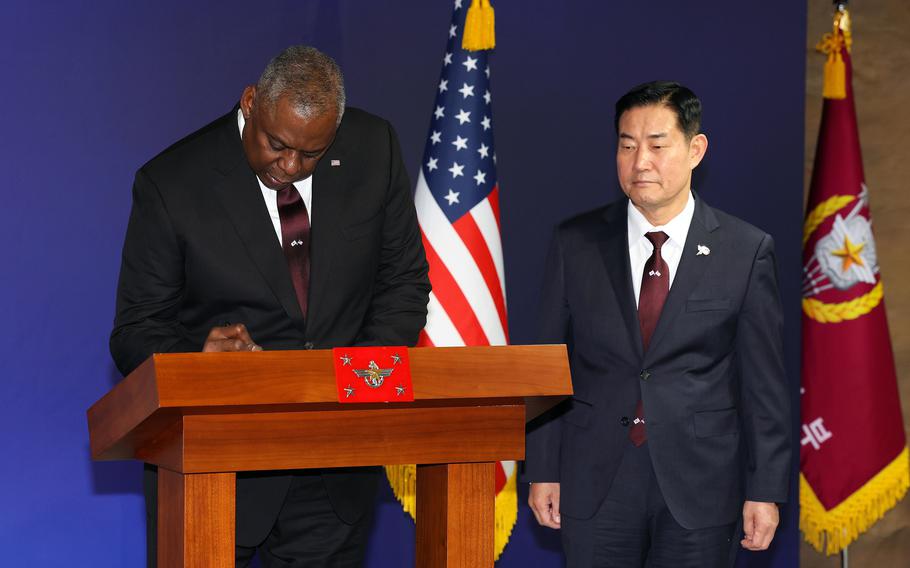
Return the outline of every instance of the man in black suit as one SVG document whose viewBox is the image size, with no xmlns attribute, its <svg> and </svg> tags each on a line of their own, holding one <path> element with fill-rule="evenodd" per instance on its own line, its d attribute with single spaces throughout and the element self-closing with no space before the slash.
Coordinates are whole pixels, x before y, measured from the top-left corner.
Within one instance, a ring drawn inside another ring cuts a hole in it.
<svg viewBox="0 0 910 568">
<path fill-rule="evenodd" d="M 563 222 L 556 231 L 549 254 L 542 300 L 541 341 L 569 345 L 574 395 L 564 406 L 528 429 L 525 478 L 532 482 L 528 501 L 540 525 L 560 529 L 569 567 L 596 566 L 702 568 L 732 565 L 738 545 L 756 551 L 769 547 L 779 520 L 777 504 L 786 501 L 791 460 L 789 395 L 782 359 L 782 319 L 772 238 L 749 224 L 706 205 L 691 189 L 691 173 L 705 155 L 708 140 L 700 131 L 701 103 L 689 89 L 675 83 L 655 82 L 636 87 L 616 103 L 618 179 L 627 198 Z"/>
<path fill-rule="evenodd" d="M 407 176 L 391 124 L 356 108 L 346 108 L 342 74 L 332 59 L 310 47 L 290 47 L 270 62 L 256 85 L 245 87 L 238 108 L 168 148 L 137 171 L 133 192 L 133 206 L 124 246 L 111 351 L 119 369 L 126 375 L 154 352 L 308 349 L 355 345 L 414 345 L 425 322 L 429 288 L 428 271 Z M 378 472 L 373 468 L 285 472 L 259 472 L 237 475 L 237 565 L 245 566 L 258 549 L 264 566 L 357 566 L 362 563 Z M 154 564 L 156 474 L 149 467 L 145 483 L 149 509 L 149 562 Z"/>
</svg>

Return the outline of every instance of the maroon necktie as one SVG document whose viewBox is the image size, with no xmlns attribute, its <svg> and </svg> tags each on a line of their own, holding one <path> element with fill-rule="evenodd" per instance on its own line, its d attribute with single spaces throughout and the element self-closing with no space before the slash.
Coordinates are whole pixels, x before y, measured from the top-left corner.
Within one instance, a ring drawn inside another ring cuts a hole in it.
<svg viewBox="0 0 910 568">
<path fill-rule="evenodd" d="M 661 256 L 661 247 L 669 237 L 663 231 L 649 232 L 645 235 L 655 248 L 645 264 L 641 284 L 638 311 L 641 334 L 644 350 L 647 351 L 652 335 L 656 326 L 669 291 L 670 274 L 668 265 Z M 639 400 L 635 410 L 635 417 L 628 436 L 637 447 L 647 440 L 642 401 Z"/>
<path fill-rule="evenodd" d="M 310 273 L 309 251 L 310 247 L 310 222 L 306 206 L 297 189 L 291 184 L 277 192 L 277 202 L 281 226 L 282 248 L 287 261 L 291 277 L 302 314 L 305 320 L 307 314 L 309 277 Z"/>
</svg>

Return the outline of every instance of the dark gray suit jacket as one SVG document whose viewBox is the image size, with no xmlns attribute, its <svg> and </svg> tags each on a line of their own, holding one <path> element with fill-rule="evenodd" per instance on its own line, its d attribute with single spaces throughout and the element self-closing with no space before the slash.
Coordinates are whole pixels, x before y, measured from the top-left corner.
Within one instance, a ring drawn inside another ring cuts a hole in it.
<svg viewBox="0 0 910 568">
<path fill-rule="evenodd" d="M 548 258 L 542 297 L 541 342 L 568 344 L 574 392 L 571 400 L 528 427 L 525 477 L 528 481 L 561 482 L 561 511 L 573 517 L 588 518 L 596 512 L 607 493 L 628 440 L 628 425 L 640 396 L 643 401 L 649 448 L 658 483 L 672 514 L 682 526 L 692 529 L 731 523 L 739 518 L 744 500 L 786 502 L 791 460 L 789 394 L 782 358 L 782 316 L 771 237 L 740 220 L 716 210 L 698 198 L 682 258 L 648 350 L 643 351 L 630 270 L 627 229 L 627 199 L 565 221 L 557 228 Z M 708 246 L 709 254 L 697 255 L 698 245 Z"/>
<path fill-rule="evenodd" d="M 397 138 L 389 122 L 357 109 L 347 108 L 334 142 L 319 163 L 314 175 L 310 288 L 307 320 L 302 317 L 284 256 L 253 173 L 242 149 L 235 110 L 168 148 L 138 171 L 133 189 L 133 205 L 123 251 L 115 322 L 109 346 L 119 370 L 126 375 L 154 352 L 199 352 L 210 329 L 225 322 L 245 323 L 253 339 L 265 349 L 307 349 L 357 345 L 414 345 L 425 322 L 429 289 L 428 270 L 415 213 L 410 183 L 402 162 Z M 248 546 L 263 541 L 276 517 L 290 481 L 288 475 L 240 475 L 237 491 L 238 544 Z M 324 479 L 336 512 L 349 523 L 360 517 L 373 498 L 376 480 L 375 470 L 324 471 Z"/>
</svg>

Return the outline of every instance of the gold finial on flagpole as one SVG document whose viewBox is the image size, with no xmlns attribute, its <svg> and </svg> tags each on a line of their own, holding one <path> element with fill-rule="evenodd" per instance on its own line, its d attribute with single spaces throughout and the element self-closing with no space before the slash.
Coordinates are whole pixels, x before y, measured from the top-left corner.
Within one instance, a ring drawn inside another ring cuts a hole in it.
<svg viewBox="0 0 910 568">
<path fill-rule="evenodd" d="M 847 1 L 839 0 L 835 2 L 836 9 L 833 21 L 833 29 L 831 33 L 827 33 L 816 46 L 816 50 L 828 56 L 824 69 L 823 97 L 829 99 L 846 99 L 846 70 L 842 54 L 842 49 L 850 50 L 852 43 L 849 12 L 847 8 Z"/>
</svg>

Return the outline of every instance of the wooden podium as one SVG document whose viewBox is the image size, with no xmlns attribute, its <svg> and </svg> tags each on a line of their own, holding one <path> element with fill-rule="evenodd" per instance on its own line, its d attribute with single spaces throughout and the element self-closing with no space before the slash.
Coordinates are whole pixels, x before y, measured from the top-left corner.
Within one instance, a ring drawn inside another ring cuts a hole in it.
<svg viewBox="0 0 910 568">
<path fill-rule="evenodd" d="M 227 567 L 234 565 L 235 521 L 235 473 L 248 471 L 418 463 L 417 496 L 416 563 L 420 568 L 493 566 L 494 461 L 523 459 L 525 423 L 573 393 L 564 345 L 409 349 L 414 402 L 339 404 L 331 350 L 239 353 L 156 354 L 148 359 L 87 411 L 93 460 L 137 459 L 159 466 L 158 566 Z"/>
</svg>

